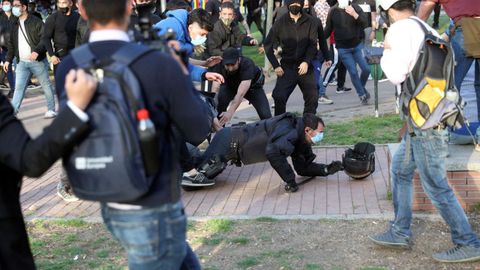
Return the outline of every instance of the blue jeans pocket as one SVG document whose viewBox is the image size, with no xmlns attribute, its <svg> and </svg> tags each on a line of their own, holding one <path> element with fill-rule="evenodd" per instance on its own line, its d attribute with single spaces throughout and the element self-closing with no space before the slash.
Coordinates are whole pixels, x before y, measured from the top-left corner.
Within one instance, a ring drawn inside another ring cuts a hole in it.
<svg viewBox="0 0 480 270">
<path fill-rule="evenodd" d="M 184 252 L 185 252 L 186 234 L 186 229 L 187 223 L 186 216 L 183 211 L 180 209 L 173 212 L 166 218 L 165 222 L 165 238 L 162 242 L 166 252 L 166 256 L 178 256 Z"/>
</svg>

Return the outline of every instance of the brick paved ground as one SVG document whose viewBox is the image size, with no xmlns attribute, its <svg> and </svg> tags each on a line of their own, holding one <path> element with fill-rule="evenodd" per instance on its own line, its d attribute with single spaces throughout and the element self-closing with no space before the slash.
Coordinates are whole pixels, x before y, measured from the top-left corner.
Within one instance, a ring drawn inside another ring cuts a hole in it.
<svg viewBox="0 0 480 270">
<path fill-rule="evenodd" d="M 305 217 L 338 216 L 391 215 L 392 208 L 391 201 L 386 200 L 388 172 L 386 147 L 378 146 L 376 156 L 376 172 L 364 181 L 354 181 L 342 172 L 332 176 L 307 179 L 301 186 L 299 192 L 290 195 L 284 192 L 281 180 L 268 163 L 264 163 L 241 167 L 229 166 L 217 179 L 217 183 L 214 187 L 191 192 L 184 192 L 183 197 L 187 212 L 191 216 L 200 218 L 204 217 L 233 216 L 237 217 L 254 216 L 301 216 Z M 57 162 L 51 169 L 38 179 L 24 178 L 21 200 L 26 219 L 39 218 L 71 218 L 78 217 L 95 220 L 100 217 L 99 207 L 97 203 L 83 202 L 64 203 L 55 193 L 61 165 Z M 319 105 L 319 113 L 327 122 L 338 121 L 361 115 L 373 115 L 373 106 L 361 106 L 355 93 L 352 91 L 345 94 L 331 96 L 335 101 L 334 105 Z M 25 99 L 18 116 L 32 136 L 38 135 L 44 127 L 51 122 L 42 118 L 47 108 L 42 94 Z M 341 158 L 344 148 L 340 147 L 327 147 L 315 149 L 318 162 L 328 163 L 332 160 Z M 394 108 L 391 96 L 391 84 L 381 84 L 380 93 L 380 112 L 391 112 Z M 237 121 L 252 121 L 256 116 L 256 112 L 244 101 L 238 112 Z M 304 106 L 300 91 L 295 91 L 289 102 L 289 111 L 298 111 Z M 270 82 L 264 86 L 271 103 L 270 95 L 274 82 Z M 306 179 L 298 176 L 297 183 Z M 329 87 L 329 92 L 335 88 Z"/>
</svg>

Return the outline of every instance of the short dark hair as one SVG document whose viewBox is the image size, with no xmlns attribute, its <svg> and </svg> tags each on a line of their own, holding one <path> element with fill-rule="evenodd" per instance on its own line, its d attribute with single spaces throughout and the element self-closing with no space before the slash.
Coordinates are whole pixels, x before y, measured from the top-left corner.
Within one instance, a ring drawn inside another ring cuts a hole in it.
<svg viewBox="0 0 480 270">
<path fill-rule="evenodd" d="M 12 3 L 14 1 L 12 0 L 3 0 L 2 3 L 2 5 L 5 1 L 6 2 Z"/>
<path fill-rule="evenodd" d="M 22 6 L 28 6 L 29 2 L 29 0 L 19 0 L 19 2 L 20 2 Z"/>
<path fill-rule="evenodd" d="M 194 9 L 189 15 L 188 21 L 188 25 L 190 25 L 196 22 L 202 29 L 209 31 L 209 32 L 213 30 L 213 25 L 211 21 L 211 16 L 206 10 L 198 8 L 199 9 Z"/>
<path fill-rule="evenodd" d="M 125 22 L 125 16 L 127 4 L 127 0 L 82 0 L 82 4 L 84 7 L 87 15 L 89 19 L 89 21 L 93 21 L 102 25 L 105 25 L 113 21 L 121 23 Z"/>
<path fill-rule="evenodd" d="M 220 9 L 221 10 L 226 9 L 230 9 L 235 10 L 235 7 L 233 3 L 231 2 L 225 2 L 221 4 Z"/>
<path fill-rule="evenodd" d="M 321 124 L 325 127 L 325 125 L 322 119 L 314 114 L 310 113 L 304 113 L 303 118 L 304 126 L 316 130 L 318 127 L 319 122 Z"/>
<path fill-rule="evenodd" d="M 414 0 L 400 0 L 396 2 L 390 7 L 390 8 L 394 9 L 398 11 L 403 11 L 407 10 L 413 12 L 415 12 L 416 6 L 416 1 Z"/>
</svg>

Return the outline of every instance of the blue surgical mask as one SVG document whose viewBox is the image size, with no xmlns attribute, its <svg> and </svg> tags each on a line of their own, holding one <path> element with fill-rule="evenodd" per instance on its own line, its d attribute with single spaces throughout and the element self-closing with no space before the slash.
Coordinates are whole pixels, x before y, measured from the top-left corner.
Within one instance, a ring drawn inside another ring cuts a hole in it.
<svg viewBox="0 0 480 270">
<path fill-rule="evenodd" d="M 20 17 L 22 14 L 20 7 L 13 7 L 12 10 L 12 14 L 17 17 Z"/>
<path fill-rule="evenodd" d="M 2 9 L 4 12 L 8 12 L 11 11 L 11 6 L 9 5 L 4 5 L 3 4 Z"/>
<path fill-rule="evenodd" d="M 311 137 L 312 142 L 315 144 L 316 144 L 320 143 L 323 139 L 324 135 L 323 132 L 318 132 L 315 136 Z"/>
<path fill-rule="evenodd" d="M 195 46 L 201 45 L 205 43 L 207 39 L 207 37 L 205 36 L 200 36 L 196 38 L 191 40 L 191 43 Z"/>
</svg>

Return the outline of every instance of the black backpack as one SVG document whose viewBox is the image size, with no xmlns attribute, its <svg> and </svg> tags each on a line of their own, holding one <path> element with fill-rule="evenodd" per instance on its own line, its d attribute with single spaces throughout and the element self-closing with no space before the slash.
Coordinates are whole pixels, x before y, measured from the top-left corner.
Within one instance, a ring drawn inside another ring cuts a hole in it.
<svg viewBox="0 0 480 270">
<path fill-rule="evenodd" d="M 427 29 L 423 23 L 416 19 L 412 18 L 412 20 L 416 21 L 424 32 L 425 36 L 424 41 L 419 53 L 418 59 L 413 69 L 408 75 L 406 80 L 402 85 L 402 92 L 400 96 L 400 105 L 403 118 L 411 123 L 412 126 L 423 130 L 439 126 L 460 127 L 464 123 L 463 110 L 465 103 L 461 97 L 458 90 L 455 86 L 454 79 L 454 60 L 453 49 L 449 43 L 436 36 Z"/>
<path fill-rule="evenodd" d="M 148 157 L 142 155 L 140 139 L 137 129 L 138 123 L 136 116 L 137 111 L 145 108 L 139 82 L 128 66 L 136 60 L 152 50 L 136 44 L 126 44 L 115 53 L 107 60 L 96 59 L 88 43 L 70 52 L 78 67 L 84 69 L 97 77 L 99 83 L 95 96 L 86 110 L 89 116 L 93 130 L 83 142 L 67 157 L 63 161 L 74 194 L 81 199 L 104 202 L 130 202 L 141 197 L 149 191 L 155 171 L 147 172 L 145 165 L 145 159 L 159 163 L 158 158 L 159 149 L 157 144 L 155 151 L 156 155 Z"/>
</svg>

